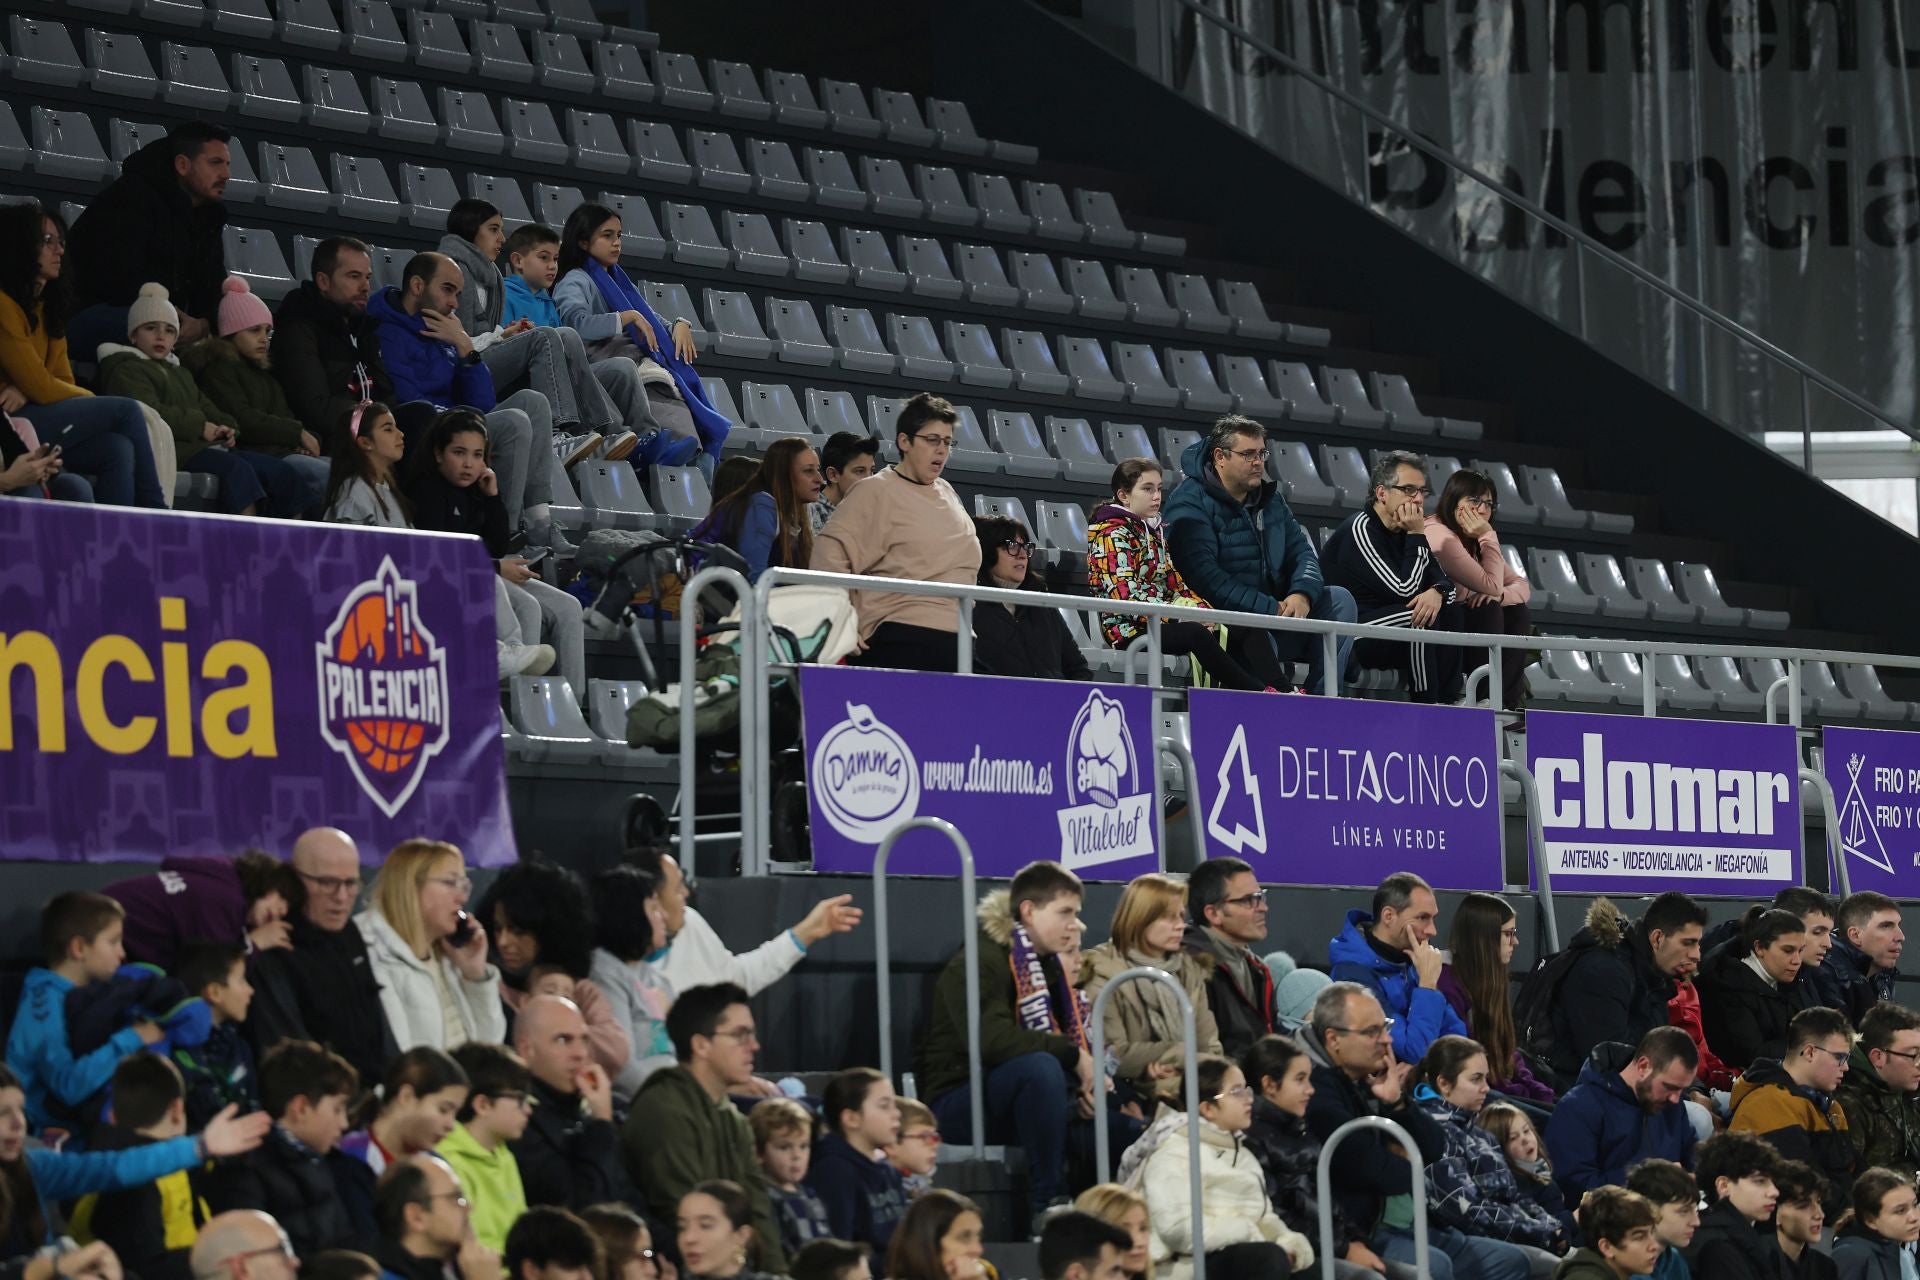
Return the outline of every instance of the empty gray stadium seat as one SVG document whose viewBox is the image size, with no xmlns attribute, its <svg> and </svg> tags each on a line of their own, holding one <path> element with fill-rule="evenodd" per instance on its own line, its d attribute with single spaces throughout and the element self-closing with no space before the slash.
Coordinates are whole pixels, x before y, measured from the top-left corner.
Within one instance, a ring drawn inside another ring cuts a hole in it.
<svg viewBox="0 0 1920 1280">
<path fill-rule="evenodd" d="M 1232 332 L 1234 320 L 1219 308 L 1204 276 L 1169 272 L 1167 277 L 1171 303 L 1180 311 L 1180 324 L 1184 328 L 1197 333 L 1226 334 Z"/>
<path fill-rule="evenodd" d="M 903 315 L 889 312 L 885 317 L 883 330 L 889 346 L 900 359 L 900 372 L 903 377 L 942 381 L 952 380 L 956 372 L 955 363 L 944 354 L 930 319 L 924 316 Z"/>
<path fill-rule="evenodd" d="M 1636 557 L 1628 561 L 1627 567 L 1635 594 L 1652 605 L 1653 617 L 1659 622 L 1698 623 L 1706 620 L 1701 607 L 1685 602 L 1679 597 L 1665 564 L 1659 560 Z"/>
<path fill-rule="evenodd" d="M 374 130 L 379 136 L 398 141 L 430 144 L 438 141 L 441 132 L 422 86 L 412 81 L 375 77 L 371 81 L 373 98 Z"/>
<path fill-rule="evenodd" d="M 958 154 L 978 157 L 987 155 L 990 149 L 990 141 L 978 134 L 965 103 L 929 97 L 927 101 L 927 123 L 935 131 L 937 147 Z"/>
<path fill-rule="evenodd" d="M 404 218 L 411 225 L 427 229 L 444 229 L 448 213 L 460 197 L 450 171 L 443 168 L 431 168 L 405 163 L 399 167 Z"/>
<path fill-rule="evenodd" d="M 739 423 L 743 416 L 734 399 L 732 391 L 726 382 L 718 376 L 708 373 L 702 375 L 702 384 L 715 410 L 730 423 Z"/>
<path fill-rule="evenodd" d="M 834 362 L 836 351 L 822 330 L 811 304 L 803 299 L 768 298 L 767 305 L 769 325 L 779 359 L 792 363 L 827 366 Z"/>
<path fill-rule="evenodd" d="M 345 0 L 347 51 L 355 55 L 386 61 L 402 62 L 408 58 L 408 45 L 397 17 L 386 0 Z"/>
<path fill-rule="evenodd" d="M 1869 665 L 1844 664 L 1839 668 L 1838 675 L 1842 689 L 1862 701 L 1867 717 L 1888 721 L 1908 721 L 1920 718 L 1920 706 L 1894 698 L 1886 690 L 1875 668 Z"/>
<path fill-rule="evenodd" d="M 1326 366 L 1321 369 L 1321 384 L 1327 401 L 1341 412 L 1338 420 L 1341 425 L 1367 429 L 1385 429 L 1390 423 L 1389 415 L 1371 403 L 1367 396 L 1364 384 L 1356 370 Z"/>
<path fill-rule="evenodd" d="M 898 366 L 897 357 L 886 347 L 871 312 L 864 308 L 828 306 L 828 333 L 838 351 L 836 362 L 841 368 L 881 374 L 892 374 Z"/>
<path fill-rule="evenodd" d="M 293 238 L 292 273 L 295 279 L 303 281 L 311 277 L 311 261 L 314 252 L 320 242 L 318 237 L 296 234 Z"/>
<path fill-rule="evenodd" d="M 1221 280 L 1216 286 L 1222 309 L 1234 320 L 1235 334 L 1252 340 L 1277 341 L 1285 336 L 1286 326 L 1269 318 L 1256 285 L 1251 282 Z"/>
<path fill-rule="evenodd" d="M 709 80 L 721 115 L 750 120 L 767 120 L 773 116 L 773 107 L 762 92 L 750 67 L 744 63 L 712 58 L 709 62 Z"/>
<path fill-rule="evenodd" d="M 355 156 L 335 151 L 331 160 L 334 193 L 341 213 L 350 216 L 389 223 L 401 221 L 401 204 L 383 165 L 377 158 Z"/>
<path fill-rule="evenodd" d="M 742 382 L 741 389 L 743 419 L 739 428 L 754 448 L 764 449 L 778 439 L 789 436 L 809 437 L 813 434 L 790 386 L 783 383 Z M 732 443 L 731 432 L 728 443 Z"/>
<path fill-rule="evenodd" d="M 271 302 L 277 300 L 293 289 L 295 283 L 277 240 L 271 232 L 240 228 L 229 223 L 222 229 L 227 272 L 246 279 L 252 291 Z"/>
<path fill-rule="evenodd" d="M 656 88 L 640 50 L 631 43 L 608 39 L 593 39 L 590 57 L 598 91 L 607 97 L 627 102 L 648 103 L 655 100 Z"/>
<path fill-rule="evenodd" d="M 327 50 L 339 49 L 342 41 L 342 33 L 328 0 L 278 0 L 275 35 L 286 43 Z"/>
<path fill-rule="evenodd" d="M 0 101 L 0 168 L 18 171 L 27 167 L 32 156 L 33 149 L 21 127 L 10 103 Z"/>
<path fill-rule="evenodd" d="M 574 469 L 580 500 L 590 526 L 597 528 L 647 529 L 657 527 L 659 522 L 631 465 L 625 461 L 611 462 L 601 459 L 588 458 Z"/>
<path fill-rule="evenodd" d="M 500 210 L 505 223 L 510 226 L 533 221 L 531 208 L 517 180 L 509 177 L 470 172 L 467 177 L 468 196 L 488 201 Z"/>
<path fill-rule="evenodd" d="M 954 275 L 939 241 L 929 237 L 917 237 L 903 234 L 898 237 L 898 260 L 910 278 L 913 292 L 927 297 L 949 300 L 960 299 L 965 291 L 962 282 Z"/>
<path fill-rule="evenodd" d="M 1174 407 L 1182 404 L 1183 394 L 1168 381 L 1157 354 L 1151 345 L 1114 342 L 1115 371 L 1127 387 L 1127 397 L 1132 403 L 1158 407 Z"/>
<path fill-rule="evenodd" d="M 632 173 L 633 161 L 620 139 L 619 127 L 611 114 L 568 108 L 565 113 L 567 134 L 570 144 L 566 158 L 576 167 L 589 170 L 620 174 Z"/>
<path fill-rule="evenodd" d="M 1603 614 L 1611 618 L 1643 619 L 1654 615 L 1651 604 L 1635 597 L 1628 586 L 1618 561 L 1610 555 L 1581 552 L 1578 557 L 1580 574 L 1589 592 L 1600 600 Z"/>
<path fill-rule="evenodd" d="M 791 149 L 785 142 L 750 138 L 747 145 L 746 160 L 755 193 L 768 198 L 806 202 L 812 191 L 800 171 Z"/>
<path fill-rule="evenodd" d="M 1281 417 L 1286 413 L 1285 402 L 1271 393 L 1258 359 L 1250 356 L 1224 354 L 1219 356 L 1220 370 L 1225 388 L 1232 397 L 1234 411 L 1251 416 Z"/>
<path fill-rule="evenodd" d="M 989 416 L 990 431 L 994 445 L 1002 456 L 1005 471 L 1008 475 L 1057 480 L 1063 473 L 1063 465 L 1047 449 L 1030 413 L 994 410 Z"/>
<path fill-rule="evenodd" d="M 1077 504 L 1041 500 L 1035 502 L 1035 521 L 1034 536 L 1048 556 L 1048 563 L 1059 565 L 1070 573 L 1084 573 L 1088 547 L 1088 534 L 1086 514 Z"/>
<path fill-rule="evenodd" d="M 970 324 L 949 320 L 944 322 L 946 346 L 958 368 L 959 380 L 966 383 L 1000 389 L 1010 388 L 1014 381 L 1014 373 L 1003 361 L 995 347 L 989 329 L 982 324 Z"/>
<path fill-rule="evenodd" d="M 101 180 L 109 175 L 112 165 L 89 118 L 80 111 L 59 112 L 37 104 L 31 110 L 34 168 L 42 174 L 77 178 L 83 180 Z"/>
<path fill-rule="evenodd" d="M 1516 478 L 1508 464 L 1496 460 L 1476 459 L 1472 465 L 1474 469 L 1487 476 L 1495 490 L 1498 507 L 1497 519 L 1503 523 L 1538 524 L 1541 516 L 1540 509 L 1523 497 Z"/>
<path fill-rule="evenodd" d="M 729 265 L 731 254 L 721 243 L 706 206 L 668 202 L 662 202 L 662 223 L 669 241 L 669 257 L 675 261 L 697 265 L 723 268 Z"/>
<path fill-rule="evenodd" d="M 1120 295 L 1127 302 L 1133 318 L 1140 323 L 1175 328 L 1180 322 L 1181 316 L 1179 310 L 1168 303 L 1157 273 L 1149 268 L 1122 266 L 1117 269 Z"/>
<path fill-rule="evenodd" d="M 1304 442 L 1269 439 L 1268 444 L 1271 454 L 1269 472 L 1280 485 L 1289 504 L 1334 507 L 1341 505 L 1340 495 L 1320 477 L 1310 452 Z"/>
<path fill-rule="evenodd" d="M 1749 684 L 1740 668 L 1731 657 L 1720 655 L 1694 658 L 1692 665 L 1702 684 L 1716 699 L 1720 708 L 1728 711 L 1761 712 L 1764 706 L 1763 692 Z"/>
<path fill-rule="evenodd" d="M 670 126 L 657 122 L 634 119 L 628 123 L 630 150 L 636 159 L 637 171 L 641 176 L 664 182 L 685 183 L 692 181 L 693 170 L 682 149 L 678 136 Z"/>
<path fill-rule="evenodd" d="M 1325 398 L 1307 366 L 1299 363 L 1275 360 L 1268 362 L 1273 392 L 1284 404 L 1284 416 L 1293 421 L 1323 424 L 1331 424 L 1343 421 L 1343 413 Z"/>
<path fill-rule="evenodd" d="M 1104 349 L 1097 339 L 1062 335 L 1057 339 L 1061 367 L 1071 380 L 1073 394 L 1090 399 L 1119 401 L 1128 398 L 1128 385 L 1115 376 Z"/>
<path fill-rule="evenodd" d="M 160 98 L 176 105 L 223 112 L 229 107 L 231 92 L 215 51 L 207 48 L 167 41 L 162 43 L 161 65 L 163 78 Z"/>
<path fill-rule="evenodd" d="M 1404 376 L 1375 372 L 1368 374 L 1368 383 L 1378 407 L 1392 415 L 1394 429 L 1432 431 L 1446 438 L 1477 440 L 1482 436 L 1482 423 L 1427 414 L 1418 407 L 1408 383 Z"/>
<path fill-rule="evenodd" d="M 87 86 L 97 92 L 144 99 L 153 97 L 159 89 L 159 80 L 138 37 L 90 29 L 85 30 L 84 40 L 87 52 Z"/>
<path fill-rule="evenodd" d="M 1044 335 L 1036 331 L 1027 331 L 1003 328 L 1001 349 L 1006 360 L 1015 371 L 1017 385 L 1021 390 L 1041 394 L 1065 395 L 1071 391 L 1072 381 L 1062 372 Z"/>
<path fill-rule="evenodd" d="M 1203 351 L 1168 348 L 1166 369 L 1186 408 L 1206 412 L 1223 414 L 1233 409 L 1235 401 L 1233 396 L 1221 388 Z"/>
<path fill-rule="evenodd" d="M 856 179 L 846 153 L 836 150 L 808 147 L 803 149 L 803 162 L 814 202 L 832 208 L 864 210 L 869 206 L 869 196 Z"/>
<path fill-rule="evenodd" d="M 210 0 L 211 25 L 215 31 L 258 39 L 270 38 L 273 30 L 273 21 L 265 0 Z"/>
<path fill-rule="evenodd" d="M 1705 610 L 1704 620 L 1711 625 L 1743 626 L 1774 630 L 1785 629 L 1789 617 L 1783 613 L 1745 609 L 1731 605 L 1725 600 L 1711 567 L 1698 563 L 1678 562 L 1675 566 L 1678 587 L 1684 600 Z"/>
<path fill-rule="evenodd" d="M 825 129 L 828 124 L 828 113 L 821 108 L 806 77 L 801 74 L 768 69 L 764 73 L 765 94 L 772 105 L 774 119 L 785 126 L 804 129 Z"/>
<path fill-rule="evenodd" d="M 927 215 L 933 222 L 971 228 L 979 223 L 980 215 L 967 199 L 956 171 L 950 167 L 919 164 L 914 166 L 915 186 L 927 209 Z"/>
<path fill-rule="evenodd" d="M 587 38 L 596 37 L 606 29 L 604 25 L 593 13 L 590 0 L 545 0 L 552 29 Z"/>
<path fill-rule="evenodd" d="M 895 292 L 905 291 L 909 282 L 907 275 L 897 267 L 882 232 L 852 227 L 842 227 L 841 244 L 844 257 L 852 272 L 855 283 L 860 287 Z"/>
<path fill-rule="evenodd" d="M 1106 459 L 1116 464 L 1131 458 L 1155 458 L 1154 448 L 1145 428 L 1141 424 L 1102 422 L 1100 431 Z"/>
<path fill-rule="evenodd" d="M 667 253 L 667 244 L 648 202 L 642 197 L 623 193 L 603 191 L 597 200 L 622 218 L 622 253 L 652 259 L 664 258 Z"/>
<path fill-rule="evenodd" d="M 1031 310 L 1061 314 L 1071 313 L 1075 308 L 1075 297 L 1063 287 L 1052 260 L 1047 254 L 1010 249 L 1007 255 L 1013 280 L 1020 290 L 1022 305 Z"/>
<path fill-rule="evenodd" d="M 1352 446 L 1322 445 L 1320 455 L 1323 476 L 1336 492 L 1340 505 L 1356 509 L 1367 505 L 1371 498 L 1371 490 L 1367 465 L 1359 450 Z"/>
<path fill-rule="evenodd" d="M 766 359 L 773 355 L 773 343 L 766 333 L 750 298 L 744 293 L 706 288 L 704 292 L 707 323 L 714 336 L 714 350 L 720 354 L 751 359 Z"/>
<path fill-rule="evenodd" d="M 913 190 L 903 165 L 897 160 L 886 157 L 865 156 L 859 161 L 862 185 L 868 194 L 870 207 L 877 213 L 909 219 L 919 219 L 925 215 L 925 201 Z"/>
<path fill-rule="evenodd" d="M 1604 704 L 1621 703 L 1626 691 L 1608 681 L 1587 653 L 1576 650 L 1544 649 L 1541 663 L 1557 685 L 1561 696 L 1576 702 Z"/>
<path fill-rule="evenodd" d="M 807 425 L 813 434 L 825 440 L 839 432 L 848 432 L 864 437 L 872 435 L 860 413 L 856 398 L 851 392 L 809 389 L 806 394 Z"/>
<path fill-rule="evenodd" d="M 873 92 L 875 112 L 889 141 L 905 146 L 933 147 L 937 140 L 937 134 L 923 120 L 917 103 L 912 94 L 876 88 Z"/>
<path fill-rule="evenodd" d="M 1075 209 L 1081 221 L 1087 225 L 1089 241 L 1102 246 L 1130 249 L 1138 246 L 1139 236 L 1127 227 L 1111 192 L 1076 189 L 1073 197 Z"/>
<path fill-rule="evenodd" d="M 508 136 L 508 153 L 515 158 L 533 163 L 558 167 L 567 164 L 571 153 L 568 144 L 562 139 L 549 104 L 504 97 L 502 104 Z"/>
<path fill-rule="evenodd" d="M 553 676 L 513 676 L 509 683 L 509 707 L 516 736 L 510 742 L 515 753 L 529 762 L 578 765 L 596 762 L 605 741 L 593 732 L 582 717 L 576 695 L 564 678 Z"/>
<path fill-rule="evenodd" d="M 355 78 L 349 73 L 309 64 L 303 71 L 306 102 L 306 122 L 312 126 L 356 133 L 367 133 L 371 123 L 370 111 Z"/>
<path fill-rule="evenodd" d="M 685 317 L 693 327 L 697 343 L 703 347 L 710 336 L 686 286 L 675 282 L 653 281 L 640 281 L 642 293 L 655 313 L 664 318 Z"/>
<path fill-rule="evenodd" d="M 656 467 L 651 468 L 652 490 L 657 497 L 663 513 L 678 521 L 697 522 L 707 514 L 713 504 L 704 475 L 695 467 Z"/>
<path fill-rule="evenodd" d="M 769 222 L 764 214 L 727 211 L 722 214 L 722 226 L 727 244 L 733 254 L 733 266 L 737 270 L 753 274 L 786 277 L 792 273 L 792 263 L 780 248 Z"/>
<path fill-rule="evenodd" d="M 1838 684 L 1832 667 L 1824 661 L 1808 661 L 1801 664 L 1802 698 L 1810 699 L 1817 713 L 1825 718 L 1859 719 L 1869 714 L 1866 701 L 1845 692 Z"/>
<path fill-rule="evenodd" d="M 140 16 L 151 20 L 198 28 L 205 21 L 207 14 L 204 0 L 140 0 L 139 9 Z"/>
<path fill-rule="evenodd" d="M 1042 237 L 1077 243 L 1086 240 L 1087 226 L 1074 215 L 1065 192 L 1058 183 L 1026 180 L 1021 185 L 1025 207 L 1034 219 L 1036 233 Z"/>
<path fill-rule="evenodd" d="M 797 278 L 832 284 L 844 284 L 850 279 L 851 270 L 842 260 L 824 223 L 786 218 L 783 222 L 783 245 L 793 264 L 793 273 Z"/>
<path fill-rule="evenodd" d="M 1022 295 L 1010 282 L 997 252 L 987 245 L 955 244 L 954 251 L 967 300 L 981 305 L 998 306 L 1018 306 Z"/>
<path fill-rule="evenodd" d="M 111 174 L 117 176 L 126 160 L 143 147 L 166 136 L 166 126 L 157 122 L 144 123 L 115 118 L 108 121 L 108 152 L 111 163 Z"/>
<path fill-rule="evenodd" d="M 904 398 L 882 396 L 869 394 L 867 398 L 867 418 L 874 436 L 881 444 L 880 453 L 883 460 L 890 461 L 897 460 L 897 451 L 894 447 L 898 417 L 905 403 Z"/>
<path fill-rule="evenodd" d="M 990 448 L 977 414 L 970 405 L 955 405 L 957 418 L 954 427 L 955 444 L 949 455 L 948 470 L 983 476 L 1004 474 L 1001 456 Z M 893 451 L 890 439 L 885 450 L 891 458 Z"/>
<path fill-rule="evenodd" d="M 827 112 L 829 128 L 835 132 L 862 138 L 880 138 L 884 127 L 871 111 L 864 92 L 857 83 L 822 78 L 821 83 L 821 102 Z"/>
<path fill-rule="evenodd" d="M 305 104 L 285 64 L 279 60 L 235 53 L 232 62 L 233 107 L 243 116 L 293 121 L 303 120 Z"/>
<path fill-rule="evenodd" d="M 1067 479 L 1105 485 L 1111 478 L 1113 467 L 1102 452 L 1090 423 L 1086 418 L 1048 415 L 1045 421 L 1046 438 Z"/>
<path fill-rule="evenodd" d="M 1527 549 L 1530 580 L 1552 594 L 1555 609 L 1559 612 L 1577 614 L 1598 614 L 1601 609 L 1601 601 L 1580 584 L 1574 574 L 1572 563 L 1566 552 L 1558 548 L 1548 549 L 1535 546 Z"/>
<path fill-rule="evenodd" d="M 1066 271 L 1066 286 L 1074 296 L 1077 314 L 1094 319 L 1118 321 L 1128 319 L 1129 307 L 1116 296 L 1104 265 L 1097 260 L 1063 258 Z"/>
<path fill-rule="evenodd" d="M 486 95 L 472 91 L 443 87 L 439 90 L 439 113 L 444 141 L 453 148 L 487 154 L 499 154 L 506 150 L 506 139 Z"/>
<path fill-rule="evenodd" d="M 1560 477 L 1554 468 L 1523 466 L 1520 473 L 1526 487 L 1527 495 L 1540 510 L 1542 523 L 1552 528 L 1583 529 L 1589 527 L 1588 513 L 1574 508 L 1567 497 Z"/>
<path fill-rule="evenodd" d="M 597 81 L 580 41 L 574 34 L 555 31 L 536 31 L 531 34 L 533 64 L 536 69 L 536 84 L 549 91 L 577 94 L 591 94 L 596 89 Z"/>
<path fill-rule="evenodd" d="M 1165 468 L 1168 479 L 1175 485 L 1186 476 L 1182 461 L 1187 449 L 1202 438 L 1200 432 L 1189 429 L 1164 427 L 1159 430 L 1160 449 L 1158 455 Z"/>
<path fill-rule="evenodd" d="M 414 254 L 413 249 L 401 249 L 369 244 L 368 248 L 372 266 L 373 279 L 377 287 L 393 286 L 398 287 L 403 281 L 404 269 L 407 262 Z"/>
<path fill-rule="evenodd" d="M 690 128 L 688 134 L 691 156 L 698 185 L 709 189 L 744 193 L 752 189 L 753 180 L 745 170 L 731 134 Z"/>
<path fill-rule="evenodd" d="M 969 187 L 973 206 L 980 210 L 980 224 L 990 229 L 1020 235 L 1032 234 L 1034 228 L 1032 216 L 1020 206 L 1011 182 L 1002 175 L 975 172 L 969 175 Z"/>
<path fill-rule="evenodd" d="M 407 19 L 412 59 L 421 66 L 458 73 L 467 73 L 472 67 L 472 58 L 454 16 L 446 12 L 410 11 Z"/>
<path fill-rule="evenodd" d="M 334 205 L 333 196 L 314 156 L 308 148 L 263 142 L 258 145 L 258 173 L 262 183 L 265 203 L 275 206 L 312 212 L 326 212 Z"/>
<path fill-rule="evenodd" d="M 654 74 L 661 102 L 697 111 L 709 111 L 714 108 L 715 99 L 705 82 L 696 59 L 690 55 L 656 51 L 653 60 Z"/>
</svg>

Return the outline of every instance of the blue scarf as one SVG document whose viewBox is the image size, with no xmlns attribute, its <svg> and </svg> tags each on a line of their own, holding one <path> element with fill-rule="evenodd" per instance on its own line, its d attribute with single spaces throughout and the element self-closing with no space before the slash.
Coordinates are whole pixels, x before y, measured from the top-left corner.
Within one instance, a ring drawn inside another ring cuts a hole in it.
<svg viewBox="0 0 1920 1280">
<path fill-rule="evenodd" d="M 681 360 L 674 350 L 670 327 L 661 320 L 623 271 L 611 271 L 589 256 L 582 265 L 606 302 L 616 311 L 635 310 L 660 338 L 659 351 L 651 351 L 647 340 L 637 326 L 628 325 L 626 331 L 637 348 L 650 353 L 650 357 L 670 373 L 693 419 L 704 449 L 717 461 L 732 424 L 713 407 L 699 376 L 690 363 Z"/>
</svg>

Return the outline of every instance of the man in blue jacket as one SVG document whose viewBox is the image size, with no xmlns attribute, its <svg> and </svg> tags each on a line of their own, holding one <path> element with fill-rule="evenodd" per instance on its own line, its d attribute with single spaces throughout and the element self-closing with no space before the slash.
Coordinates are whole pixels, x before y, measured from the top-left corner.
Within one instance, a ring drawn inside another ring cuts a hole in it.
<svg viewBox="0 0 1920 1280">
<path fill-rule="evenodd" d="M 1577 1204 L 1584 1193 L 1601 1186 L 1625 1184 L 1628 1167 L 1651 1156 L 1670 1160 L 1691 1169 L 1697 1135 L 1681 1099 L 1693 1083 L 1699 1060 L 1697 1048 L 1683 1029 L 1663 1025 L 1647 1032 L 1636 1047 L 1610 1042 L 1596 1046 L 1573 1088 L 1562 1097 L 1546 1127 L 1545 1140 L 1555 1175 L 1568 1204 Z"/>
<path fill-rule="evenodd" d="M 1397 1060 L 1418 1063 L 1434 1040 L 1445 1035 L 1470 1036 L 1469 1030 L 1438 988 L 1443 962 L 1441 950 L 1432 944 L 1437 934 L 1438 903 L 1429 885 L 1417 874 L 1402 871 L 1384 879 L 1374 893 L 1371 914 L 1355 909 L 1347 914 L 1345 929 L 1330 942 L 1329 957 L 1333 980 L 1359 983 L 1373 991 L 1392 1021 L 1391 1038 Z"/>
<path fill-rule="evenodd" d="M 546 397 L 528 387 L 499 400 L 488 369 L 456 315 L 465 277 L 453 259 L 436 252 L 422 252 L 407 261 L 401 285 L 375 291 L 366 310 L 378 325 L 379 349 L 398 400 L 430 402 L 438 411 L 462 406 L 480 411 L 487 419 L 489 461 L 498 478 L 499 494 L 515 527 L 524 522 L 531 541 L 563 553 L 572 550 L 552 522 L 550 469 L 545 454 L 554 447 L 552 412 Z"/>
<path fill-rule="evenodd" d="M 1215 608 L 1282 617 L 1352 622 L 1357 617 L 1353 597 L 1343 588 L 1325 585 L 1312 542 L 1265 471 L 1269 453 L 1263 426 L 1247 417 L 1230 415 L 1220 418 L 1206 436 L 1186 449 L 1180 461 L 1186 477 L 1166 502 L 1164 520 L 1174 564 L 1191 589 Z M 1278 688 L 1291 687 L 1281 662 L 1308 660 L 1311 690 L 1324 692 L 1324 646 L 1317 635 L 1229 627 L 1227 649 L 1243 667 Z M 1353 640 L 1343 636 L 1338 643 L 1338 660 L 1344 673 Z"/>
</svg>

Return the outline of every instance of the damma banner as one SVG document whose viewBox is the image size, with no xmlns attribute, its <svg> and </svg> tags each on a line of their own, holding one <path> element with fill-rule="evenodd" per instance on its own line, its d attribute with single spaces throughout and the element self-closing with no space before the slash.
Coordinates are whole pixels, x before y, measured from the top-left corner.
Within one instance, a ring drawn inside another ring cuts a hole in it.
<svg viewBox="0 0 1920 1280">
<path fill-rule="evenodd" d="M 1500 778 L 1496 720 L 1491 711 L 1392 703 L 1195 689 L 1190 696 L 1190 737 L 1206 809 L 1207 856 L 1235 855 L 1248 861 L 1263 882 L 1326 885 L 1372 885 L 1397 871 L 1414 871 L 1438 888 L 1495 889 L 1502 887 Z"/>
<path fill-rule="evenodd" d="M 869 873 L 886 834 L 915 817 L 940 817 L 954 824 L 969 842 L 978 875 L 1005 878 L 1036 859 L 1054 859 L 1087 879 L 1126 880 L 1159 867 L 1156 816 L 1158 757 L 1151 695 L 1147 688 L 967 675 L 913 673 L 837 667 L 804 667 L 800 674 L 814 868 L 821 871 Z M 937 833 L 916 830 L 900 840 L 889 860 L 890 873 L 954 875 L 960 867 L 951 843 Z"/>
<path fill-rule="evenodd" d="M 1904 898 L 1920 896 L 1920 734 L 1869 729 L 1827 728 L 1823 730 L 1824 772 L 1836 796 L 1838 828 L 1835 840 L 1847 861 L 1852 887 Z"/>
<path fill-rule="evenodd" d="M 1763 898 L 1782 888 L 1802 883 L 1802 839 L 1796 732 L 1791 726 L 1579 713 L 1531 712 L 1528 718 L 1528 747 L 1545 837 L 1544 858 L 1556 888 L 1580 892 L 1658 893 L 1669 890 Z"/>
<path fill-rule="evenodd" d="M 321 824 L 345 829 L 374 863 L 402 839 L 423 836 L 452 841 L 474 865 L 505 865 L 517 856 L 506 811 L 490 564 L 478 539 L 295 522 L 142 512 L 54 502 L 9 500 L 0 508 L 0 858 L 39 860 L 118 860 L 235 853 L 252 845 L 284 853 L 301 830 Z"/>
</svg>

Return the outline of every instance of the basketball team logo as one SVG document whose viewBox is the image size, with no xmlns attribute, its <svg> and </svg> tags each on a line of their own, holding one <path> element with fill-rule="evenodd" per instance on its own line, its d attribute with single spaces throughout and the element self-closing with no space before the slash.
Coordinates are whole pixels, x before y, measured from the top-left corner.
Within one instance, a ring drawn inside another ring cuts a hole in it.
<svg viewBox="0 0 1920 1280">
<path fill-rule="evenodd" d="M 417 584 L 400 577 L 390 557 L 383 559 L 375 578 L 351 590 L 317 649 L 322 736 L 328 745 L 345 757 L 359 785 L 390 819 L 397 815 L 423 778 L 429 762 L 446 746 L 449 737 L 448 686 L 445 654 L 419 616 Z"/>
</svg>

